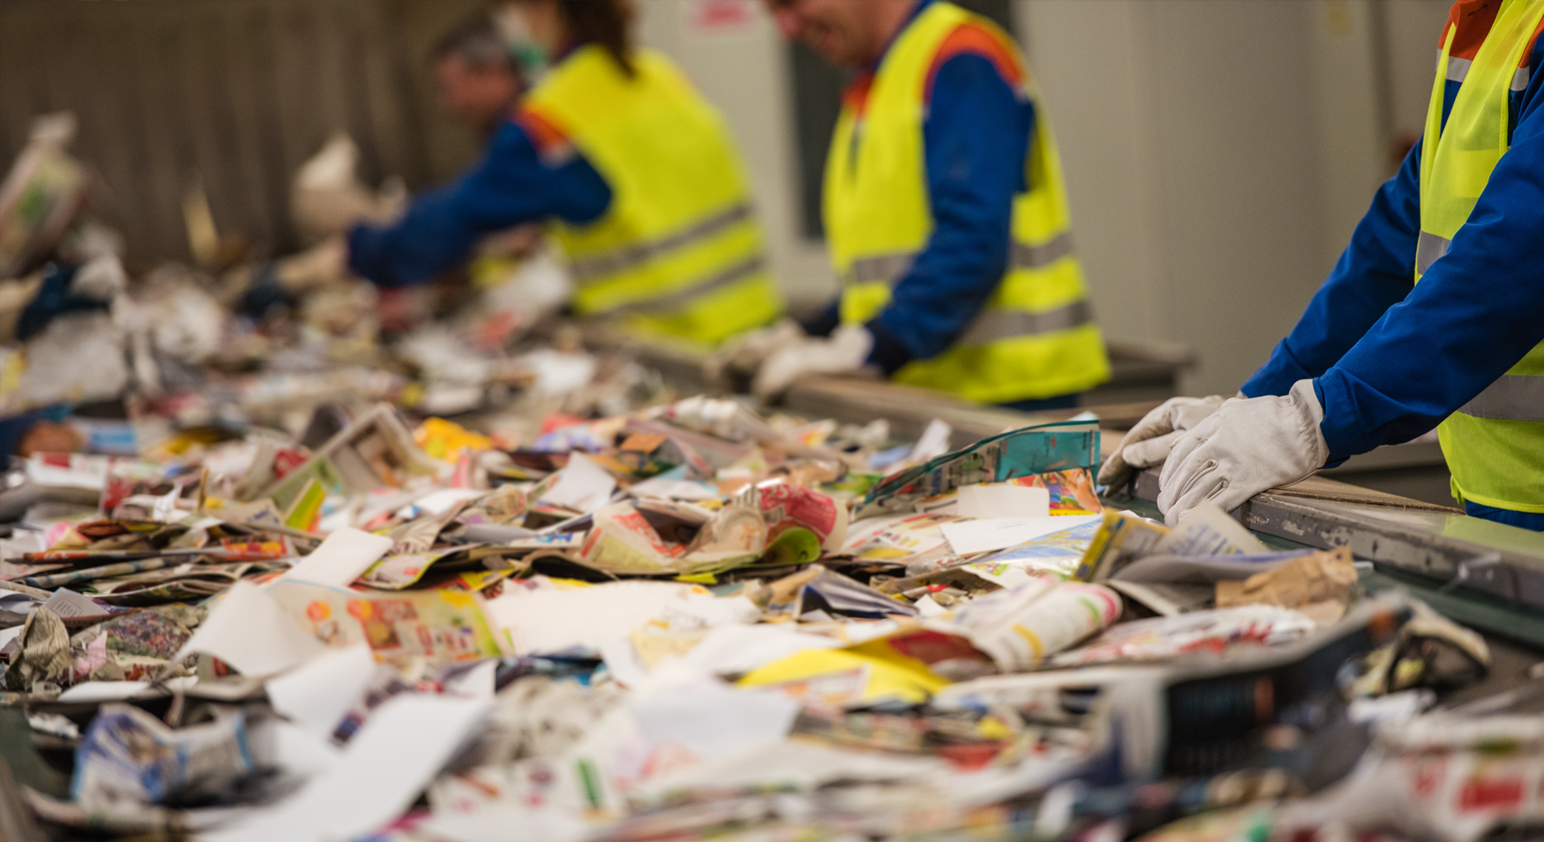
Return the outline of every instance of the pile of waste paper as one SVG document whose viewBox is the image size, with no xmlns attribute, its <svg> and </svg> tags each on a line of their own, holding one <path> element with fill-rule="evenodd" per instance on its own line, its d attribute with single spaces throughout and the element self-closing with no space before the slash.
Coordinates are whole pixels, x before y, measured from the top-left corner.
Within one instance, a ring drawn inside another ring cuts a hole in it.
<svg viewBox="0 0 1544 842">
<path fill-rule="evenodd" d="M 339 270 L 335 243 L 272 262 L 218 231 L 197 189 L 184 198 L 194 266 L 165 265 L 128 277 L 120 238 L 89 218 L 90 173 L 65 152 L 74 121 L 45 118 L 0 190 L 0 449 L 11 461 L 0 482 L 0 839 L 429 840 L 1093 840 L 1494 840 L 1544 837 L 1544 722 L 1534 684 L 1478 695 L 1493 659 L 1484 639 L 1378 579 L 1349 550 L 1263 542 L 1220 510 L 1203 506 L 1169 530 L 1150 504 L 1095 487 L 1102 442 L 1096 420 L 1043 424 L 966 442 L 937 420 L 914 441 L 897 441 L 884 418 L 863 425 L 761 413 L 747 401 L 682 392 L 623 352 L 593 353 L 553 318 L 568 292 L 562 268 L 536 246 L 483 263 L 482 279 L 450 290 L 376 290 Z M 337 139 L 297 179 L 352 169 L 351 146 Z"/>
<path fill-rule="evenodd" d="M 758 415 L 744 403 L 701 396 L 589 420 L 555 412 L 534 439 L 515 447 L 441 417 L 411 425 L 388 404 L 356 414 L 324 405 L 294 442 L 259 433 L 214 440 L 198 428 L 133 456 L 34 453 L 0 496 L 24 511 L 0 546 L 0 636 L 6 694 L 0 711 L 1 803 L 10 819 L 68 835 L 274 840 L 1121 838 L 1202 839 L 1478 838 L 1539 820 L 1544 779 L 1544 718 L 1511 712 L 1508 701 L 1434 710 L 1442 693 L 1482 677 L 1490 660 L 1484 640 L 1398 592 L 1365 593 L 1350 551 L 1268 547 L 1219 510 L 1202 508 L 1171 530 L 1095 490 L 1098 424 L 1077 421 L 1013 430 L 954 451 L 941 423 L 913 443 L 894 443 L 885 427 Z"/>
</svg>

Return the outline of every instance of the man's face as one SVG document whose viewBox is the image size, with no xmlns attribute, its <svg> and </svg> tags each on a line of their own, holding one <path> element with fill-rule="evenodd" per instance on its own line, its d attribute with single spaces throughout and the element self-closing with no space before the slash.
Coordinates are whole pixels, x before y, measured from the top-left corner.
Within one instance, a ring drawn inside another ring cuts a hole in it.
<svg viewBox="0 0 1544 842">
<path fill-rule="evenodd" d="M 867 18 L 869 3 L 851 0 L 765 0 L 784 37 L 804 44 L 830 63 L 839 66 L 859 66 L 871 60 L 882 45 L 876 43 Z"/>
<path fill-rule="evenodd" d="M 493 131 L 504 117 L 519 93 L 519 81 L 506 67 L 497 62 L 490 62 L 478 65 L 470 63 L 460 56 L 450 55 L 435 63 L 434 72 L 438 90 L 440 106 L 446 113 L 484 133 Z"/>
</svg>

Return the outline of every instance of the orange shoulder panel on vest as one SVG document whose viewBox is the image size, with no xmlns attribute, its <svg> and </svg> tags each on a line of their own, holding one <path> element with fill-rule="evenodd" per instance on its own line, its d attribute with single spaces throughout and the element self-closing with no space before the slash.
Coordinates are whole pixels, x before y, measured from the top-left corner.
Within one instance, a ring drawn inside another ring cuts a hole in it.
<svg viewBox="0 0 1544 842">
<path fill-rule="evenodd" d="M 549 116 L 528 104 L 521 104 L 512 116 L 512 120 L 523 129 L 540 157 L 545 161 L 553 161 L 563 159 L 572 154 L 573 146 L 568 134 Z"/>
<path fill-rule="evenodd" d="M 874 81 L 874 73 L 866 69 L 856 75 L 843 91 L 842 98 L 843 105 L 859 118 L 865 113 L 868 97 Z"/>
<path fill-rule="evenodd" d="M 1448 30 L 1453 26 L 1457 27 L 1451 52 L 1452 57 L 1470 60 L 1474 58 L 1494 23 L 1501 5 L 1500 0 L 1457 0 L 1451 8 L 1447 22 L 1442 28 L 1437 45 L 1439 52 L 1446 39 Z M 1520 68 L 1530 66 L 1534 45 L 1544 27 L 1543 21 L 1536 29 L 1525 50 L 1519 63 Z"/>
<path fill-rule="evenodd" d="M 1000 29 L 974 21 L 967 21 L 957 26 L 942 42 L 933 59 L 927 75 L 924 91 L 924 101 L 930 100 L 936 74 L 945 62 L 959 55 L 975 55 L 988 59 L 1007 83 L 1016 90 L 1021 89 L 1027 77 L 1025 66 L 1017 48 Z"/>
</svg>

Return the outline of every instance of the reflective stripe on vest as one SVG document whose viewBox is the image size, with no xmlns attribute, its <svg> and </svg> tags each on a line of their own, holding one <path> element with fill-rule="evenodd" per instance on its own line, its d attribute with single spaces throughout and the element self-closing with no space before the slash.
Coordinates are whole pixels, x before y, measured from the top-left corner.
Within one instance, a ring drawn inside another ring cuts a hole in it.
<svg viewBox="0 0 1544 842">
<path fill-rule="evenodd" d="M 684 289 L 657 298 L 620 305 L 607 312 L 618 314 L 633 313 L 660 313 L 678 309 L 690 303 L 692 299 L 724 288 L 765 271 L 765 260 L 758 256 L 730 267 Z"/>
<path fill-rule="evenodd" d="M 843 277 L 844 283 L 855 284 L 882 282 L 892 286 L 909 271 L 917 255 L 913 252 L 871 256 L 853 261 Z"/>
<path fill-rule="evenodd" d="M 1420 166 L 1420 231 L 1413 269 L 1417 283 L 1447 252 L 1471 214 L 1497 163 L 1509 150 L 1511 92 L 1527 85 L 1528 71 L 1518 69 L 1544 15 L 1544 0 L 1503 0 L 1481 46 L 1471 61 L 1450 55 L 1459 29 L 1451 23 L 1444 36 L 1427 116 Z M 1544 512 L 1544 347 L 1542 343 L 1472 400 L 1454 412 L 1438 426 L 1438 437 L 1451 472 L 1454 497 L 1489 506 L 1519 511 Z M 1442 116 L 1447 83 L 1461 83 L 1445 123 Z"/>
<path fill-rule="evenodd" d="M 1537 422 L 1544 423 L 1544 376 L 1515 375 L 1509 374 L 1501 377 L 1457 411 L 1475 418 Z"/>
<path fill-rule="evenodd" d="M 648 50 L 634 50 L 631 76 L 604 49 L 591 44 L 577 49 L 545 76 L 523 105 L 562 131 L 610 187 L 613 197 L 601 219 L 582 225 L 554 224 L 554 235 L 566 253 L 577 282 L 573 305 L 579 313 L 617 315 L 633 328 L 709 345 L 775 320 L 782 312 L 780 296 L 764 264 L 763 243 L 739 157 L 723 121 L 666 57 Z"/>
<path fill-rule="evenodd" d="M 915 252 L 871 256 L 853 261 L 843 278 L 844 283 L 856 284 L 883 282 L 891 287 L 909 272 L 917 256 Z M 1017 242 L 1010 243 L 1009 267 L 1016 269 L 1030 269 L 1043 268 L 1063 258 L 1075 255 L 1071 232 L 1063 232 L 1044 245 L 1032 246 Z"/>
<path fill-rule="evenodd" d="M 1041 245 L 1033 246 L 1017 242 L 1011 243 L 1010 264 L 1011 268 L 1031 269 L 1044 268 L 1061 259 L 1075 254 L 1070 231 L 1063 231 L 1050 241 Z"/>
<path fill-rule="evenodd" d="M 734 224 L 752 219 L 753 211 L 749 203 L 741 203 L 724 212 L 671 235 L 657 240 L 620 247 L 612 251 L 572 261 L 571 268 L 576 282 L 582 284 L 599 276 L 627 271 L 674 250 L 685 248 L 714 236 Z"/>
<path fill-rule="evenodd" d="M 1087 301 L 1078 301 L 1064 307 L 1042 313 L 999 310 L 987 310 L 978 315 L 958 341 L 961 346 L 982 346 L 998 341 L 1024 336 L 1047 334 L 1093 323 L 1092 309 Z"/>
<path fill-rule="evenodd" d="M 1444 76 L 1446 81 L 1462 83 L 1467 77 L 1473 61 L 1461 58 L 1449 56 L 1448 63 Z M 1509 90 L 1519 92 L 1525 90 L 1531 78 L 1531 72 L 1529 67 L 1519 67 L 1514 71 Z M 1440 63 L 1443 55 L 1440 49 L 1438 53 L 1439 69 L 1440 73 Z"/>
<path fill-rule="evenodd" d="M 1437 259 L 1445 255 L 1451 243 L 1450 239 L 1424 231 L 1418 235 L 1416 266 L 1416 272 L 1418 276 L 1423 275 Z"/>
<path fill-rule="evenodd" d="M 1109 379 L 1109 365 L 1101 335 L 1091 319 L 1082 268 L 1073 249 L 1061 165 L 1049 119 L 1027 74 L 1021 94 L 1035 104 L 1036 121 L 1025 164 L 1029 192 L 1014 195 L 1010 223 L 1010 254 L 1004 255 L 1007 270 L 960 338 L 936 357 L 912 361 L 894 374 L 895 381 L 950 392 L 988 404 L 1078 393 Z M 858 115 L 850 103 L 844 103 L 827 158 L 823 189 L 823 215 L 833 267 L 844 283 L 840 311 L 844 323 L 864 323 L 878 316 L 890 302 L 892 286 L 908 275 L 917 255 L 928 245 L 934 226 L 925 161 L 923 130 L 926 78 L 945 40 L 963 25 L 980 26 L 1018 55 L 1007 35 L 988 21 L 943 0 L 930 4 L 898 35 L 881 61 L 867 92 L 860 132 Z"/>
</svg>

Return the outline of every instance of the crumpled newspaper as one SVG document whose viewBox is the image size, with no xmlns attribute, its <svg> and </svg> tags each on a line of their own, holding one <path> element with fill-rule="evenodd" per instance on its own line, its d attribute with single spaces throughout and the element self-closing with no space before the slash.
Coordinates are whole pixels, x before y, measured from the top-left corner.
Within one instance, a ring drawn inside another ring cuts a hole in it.
<svg viewBox="0 0 1544 842">
<path fill-rule="evenodd" d="M 50 684 L 61 686 L 69 683 L 74 662 L 70 646 L 69 634 L 64 623 L 54 612 L 39 606 L 29 615 L 20 637 L 21 652 L 6 673 L 6 688 L 21 692 L 38 692 L 48 689 L 40 685 Z"/>
</svg>

